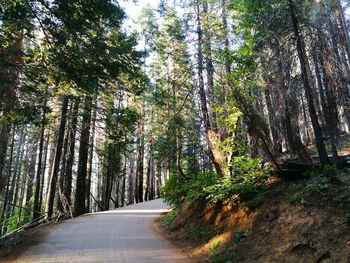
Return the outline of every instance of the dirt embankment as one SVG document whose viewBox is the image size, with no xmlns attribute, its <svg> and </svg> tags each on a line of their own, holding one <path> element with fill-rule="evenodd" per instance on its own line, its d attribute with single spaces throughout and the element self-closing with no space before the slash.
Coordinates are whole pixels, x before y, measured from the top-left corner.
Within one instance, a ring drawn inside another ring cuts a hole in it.
<svg viewBox="0 0 350 263">
<path fill-rule="evenodd" d="M 170 222 L 164 218 L 163 229 L 174 243 L 183 249 L 197 262 L 222 262 L 269 263 L 274 262 L 283 263 L 309 263 L 350 263 L 350 175 L 341 174 L 336 176 L 321 176 L 296 182 L 280 183 L 272 188 L 258 206 L 252 209 L 231 204 L 207 205 L 203 203 L 195 202 L 184 205 L 178 210 L 173 213 L 174 220 Z"/>
</svg>

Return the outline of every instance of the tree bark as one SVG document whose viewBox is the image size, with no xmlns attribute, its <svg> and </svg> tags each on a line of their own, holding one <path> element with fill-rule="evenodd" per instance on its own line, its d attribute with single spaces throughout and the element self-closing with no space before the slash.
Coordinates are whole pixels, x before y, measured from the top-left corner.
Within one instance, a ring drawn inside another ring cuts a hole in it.
<svg viewBox="0 0 350 263">
<path fill-rule="evenodd" d="M 203 117 L 203 122 L 206 136 L 206 140 L 208 147 L 208 153 L 209 157 L 215 168 L 219 176 L 224 176 L 225 172 L 225 168 L 224 159 L 217 147 L 219 143 L 220 139 L 218 135 L 213 131 L 208 108 L 208 103 L 204 85 L 203 68 L 204 68 L 203 49 L 204 42 L 203 39 L 203 29 L 201 15 L 200 1 L 196 0 L 197 30 L 197 47 L 198 81 L 198 86 L 200 98 L 200 104 Z"/>
<path fill-rule="evenodd" d="M 321 44 L 323 47 L 323 53 L 320 57 L 320 63 L 322 67 L 323 74 L 324 84 L 325 89 L 324 90 L 326 99 L 325 104 L 325 115 L 327 131 L 330 138 L 331 147 L 333 160 L 336 165 L 339 166 L 338 154 L 336 144 L 336 136 L 338 129 L 338 116 L 337 105 L 335 96 L 334 91 L 332 88 L 334 82 L 332 80 L 332 76 L 334 73 L 332 69 L 332 63 L 329 61 L 330 57 L 330 53 L 327 54 L 327 47 Z M 321 43 L 325 43 L 322 40 Z"/>
<path fill-rule="evenodd" d="M 144 174 L 144 149 L 145 145 L 144 140 L 144 126 L 143 119 L 140 123 L 139 128 L 139 137 L 137 143 L 137 158 L 136 163 L 137 161 L 136 176 L 136 189 L 135 193 L 136 203 L 143 202 Z M 143 118 L 144 116 L 144 105 L 142 105 L 141 114 Z"/>
<path fill-rule="evenodd" d="M 50 143 L 50 131 L 48 131 L 46 136 L 45 149 L 43 164 L 42 172 L 43 180 L 43 181 L 40 188 L 40 194 L 39 203 L 39 207 L 42 207 L 43 205 L 44 186 L 45 177 L 47 164 L 48 155 Z"/>
<path fill-rule="evenodd" d="M 89 163 L 88 174 L 86 183 L 85 200 L 85 207 L 86 213 L 89 213 L 90 211 L 90 200 L 91 182 L 93 166 L 94 150 L 95 144 L 94 146 L 95 134 L 96 127 L 95 126 L 97 114 L 97 108 L 96 110 L 97 104 L 95 108 L 94 106 L 93 115 L 92 124 L 90 140 L 91 140 L 90 144 L 89 153 L 90 151 L 89 158 Z M 95 105 L 97 102 L 97 100 L 96 95 L 94 101 Z"/>
<path fill-rule="evenodd" d="M 46 116 L 47 98 L 45 98 L 44 101 L 42 111 L 42 116 L 40 132 L 39 151 L 37 170 L 35 180 L 36 180 L 35 185 L 34 201 L 33 212 L 33 216 L 32 214 L 33 220 L 34 220 L 40 217 L 41 206 L 40 201 L 40 194 L 41 184 L 43 184 L 44 180 L 44 175 L 42 172 L 43 151 L 44 143 Z"/>
<path fill-rule="evenodd" d="M 144 200 L 147 201 L 151 200 L 150 198 L 151 194 L 150 196 L 151 180 L 151 150 L 150 152 L 147 164 L 146 181 L 145 195 Z"/>
<path fill-rule="evenodd" d="M 33 147 L 29 153 L 30 154 L 29 161 L 29 167 L 28 172 L 26 178 L 26 186 L 25 203 L 25 207 L 30 208 L 30 201 L 33 195 L 33 190 L 35 174 L 35 169 L 37 156 L 38 146 L 40 147 L 40 143 L 39 145 L 34 144 L 30 146 Z M 36 135 L 34 135 L 33 141 L 37 141 Z M 25 211 L 27 215 L 30 215 L 29 210 Z"/>
<path fill-rule="evenodd" d="M 296 42 L 297 49 L 301 70 L 303 85 L 305 92 L 308 104 L 309 111 L 314 132 L 316 143 L 317 148 L 321 164 L 329 164 L 330 162 L 324 143 L 321 130 L 316 112 L 312 90 L 310 84 L 310 78 L 308 75 L 308 61 L 305 49 L 305 45 L 304 40 L 299 28 L 299 23 L 297 17 L 293 0 L 288 0 L 289 4 L 292 26 L 293 24 L 294 35 Z"/>
<path fill-rule="evenodd" d="M 59 170 L 60 165 L 64 139 L 65 131 L 67 116 L 68 106 L 69 100 L 67 96 L 64 96 L 61 111 L 61 116 L 60 123 L 57 136 L 57 142 L 56 146 L 54 159 L 50 179 L 48 191 L 47 196 L 48 196 L 45 211 L 48 218 L 52 217 L 54 206 L 53 208 L 54 202 L 54 200 L 56 192 L 56 187 Z"/>
<path fill-rule="evenodd" d="M 22 158 L 23 150 L 22 150 L 24 138 L 25 137 L 24 130 L 24 126 L 22 126 L 19 132 L 19 140 L 17 143 L 16 157 L 13 170 L 13 175 L 11 183 L 11 186 L 9 194 L 9 203 L 13 204 L 15 203 L 17 198 L 16 197 L 18 189 L 18 180 L 19 174 L 18 176 L 19 166 L 20 161 Z M 7 206 L 6 216 L 4 217 L 9 218 L 11 215 L 11 211 L 13 211 L 13 207 L 9 206 Z"/>
<path fill-rule="evenodd" d="M 13 32 L 14 36 L 13 44 L 12 43 L 6 47 L 0 47 L 0 95 L 1 93 L 0 102 L 0 111 L 1 115 L 0 130 L 0 193 L 2 193 L 7 180 L 3 172 L 4 172 L 6 156 L 11 129 L 10 118 L 11 113 L 15 107 L 17 103 L 17 94 L 16 94 L 18 82 L 18 69 L 17 65 L 23 64 L 22 58 L 22 54 L 23 32 Z M 3 23 L 7 23 L 4 20 Z"/>
<path fill-rule="evenodd" d="M 0 236 L 2 236 L 6 230 L 5 228 L 4 230 L 4 225 L 5 215 L 9 205 L 8 203 L 10 202 L 9 198 L 10 194 L 10 182 L 12 178 L 12 168 L 13 156 L 15 140 L 15 127 L 13 124 L 12 133 L 12 140 L 11 144 L 9 160 L 8 169 L 8 173 L 6 187 L 5 197 L 2 211 L 0 224 L 1 222 Z"/>
<path fill-rule="evenodd" d="M 68 205 L 69 206 L 71 205 L 72 180 L 72 179 L 75 150 L 75 141 L 77 129 L 78 117 L 78 113 L 80 101 L 79 99 L 75 99 L 73 108 L 72 113 L 72 117 L 68 131 L 68 135 L 69 147 L 67 155 L 67 160 L 65 169 L 63 177 L 64 177 L 64 187 L 63 192 L 64 196 L 67 201 Z M 71 208 L 69 207 L 69 211 L 71 211 Z"/>
<path fill-rule="evenodd" d="M 79 153 L 78 166 L 77 177 L 75 198 L 74 205 L 74 216 L 78 216 L 85 213 L 85 198 L 86 186 L 87 172 L 89 149 L 90 134 L 91 122 L 92 98 L 88 96 L 85 100 L 83 120 L 82 121 L 82 127 L 80 139 Z"/>
<path fill-rule="evenodd" d="M 143 135 L 144 134 L 140 134 L 140 137 L 138 141 L 138 145 L 137 162 L 137 168 L 136 175 L 137 179 L 136 194 L 136 203 L 143 202 L 143 187 L 144 189 L 143 180 L 143 175 L 144 163 L 143 165 L 144 159 L 144 140 Z M 143 133 L 143 127 L 142 129 L 142 133 Z"/>
</svg>

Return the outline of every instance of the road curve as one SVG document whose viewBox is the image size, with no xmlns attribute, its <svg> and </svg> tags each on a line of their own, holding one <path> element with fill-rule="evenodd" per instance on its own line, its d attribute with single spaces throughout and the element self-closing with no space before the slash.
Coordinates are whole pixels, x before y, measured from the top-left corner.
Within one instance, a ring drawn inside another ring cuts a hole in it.
<svg viewBox="0 0 350 263">
<path fill-rule="evenodd" d="M 110 211 L 86 215 L 60 223 L 54 229 L 48 236 L 45 241 L 31 248 L 24 252 L 17 258 L 15 262 L 24 262 L 28 263 L 35 262 L 53 262 L 57 263 L 72 262 L 87 262 L 140 263 L 167 263 L 188 262 L 185 257 L 154 231 L 152 227 L 153 222 L 160 214 L 168 209 L 168 208 L 161 199 L 148 202 L 142 203 Z"/>
</svg>

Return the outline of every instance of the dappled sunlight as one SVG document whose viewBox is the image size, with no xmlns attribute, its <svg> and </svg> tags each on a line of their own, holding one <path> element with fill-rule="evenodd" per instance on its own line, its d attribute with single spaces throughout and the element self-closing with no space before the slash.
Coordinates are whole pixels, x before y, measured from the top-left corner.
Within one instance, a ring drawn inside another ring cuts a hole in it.
<svg viewBox="0 0 350 263">
<path fill-rule="evenodd" d="M 239 205 L 232 204 L 228 204 L 222 206 L 219 211 L 215 209 L 215 206 L 209 206 L 204 213 L 204 217 L 203 217 L 206 222 L 211 222 L 215 226 L 225 227 L 244 228 L 250 228 L 252 223 L 256 216 L 256 211 L 252 211 L 248 209 L 240 207 Z"/>
<path fill-rule="evenodd" d="M 221 234 L 215 236 L 210 239 L 207 243 L 197 247 L 193 250 L 193 255 L 197 256 L 200 255 L 210 253 L 210 252 L 215 250 L 220 249 L 220 247 L 228 243 L 232 240 L 233 236 L 233 232 L 232 231 L 228 231 Z"/>
<path fill-rule="evenodd" d="M 271 0 L 267 1 L 241 0 L 191 0 L 185 1 L 141 0 L 124 1 L 112 0 L 79 1 L 69 0 L 0 0 L 0 263 L 4 261 L 1 252 L 22 262 L 58 262 L 173 263 L 186 257 L 184 250 L 204 258 L 196 262 L 318 262 L 350 260 L 350 22 L 350 0 Z M 184 251 L 177 251 L 165 238 L 178 239 Z"/>
<path fill-rule="evenodd" d="M 350 147 L 345 147 L 347 148 L 344 148 L 340 150 L 339 151 L 339 155 L 342 156 L 346 156 L 350 155 Z"/>
</svg>

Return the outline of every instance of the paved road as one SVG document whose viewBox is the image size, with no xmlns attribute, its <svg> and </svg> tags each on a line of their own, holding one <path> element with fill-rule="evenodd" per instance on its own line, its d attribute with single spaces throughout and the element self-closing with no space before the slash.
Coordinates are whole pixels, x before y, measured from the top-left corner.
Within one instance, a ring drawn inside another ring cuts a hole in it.
<svg viewBox="0 0 350 263">
<path fill-rule="evenodd" d="M 51 232 L 43 243 L 31 248 L 25 252 L 18 258 L 16 262 L 24 262 L 28 263 L 33 262 L 102 262 L 125 263 L 166 263 L 187 262 L 184 256 L 173 247 L 153 230 L 152 225 L 157 217 L 169 208 L 160 200 L 156 200 L 150 202 L 138 204 L 115 210 L 87 215 L 66 221 L 60 224 Z"/>
</svg>

